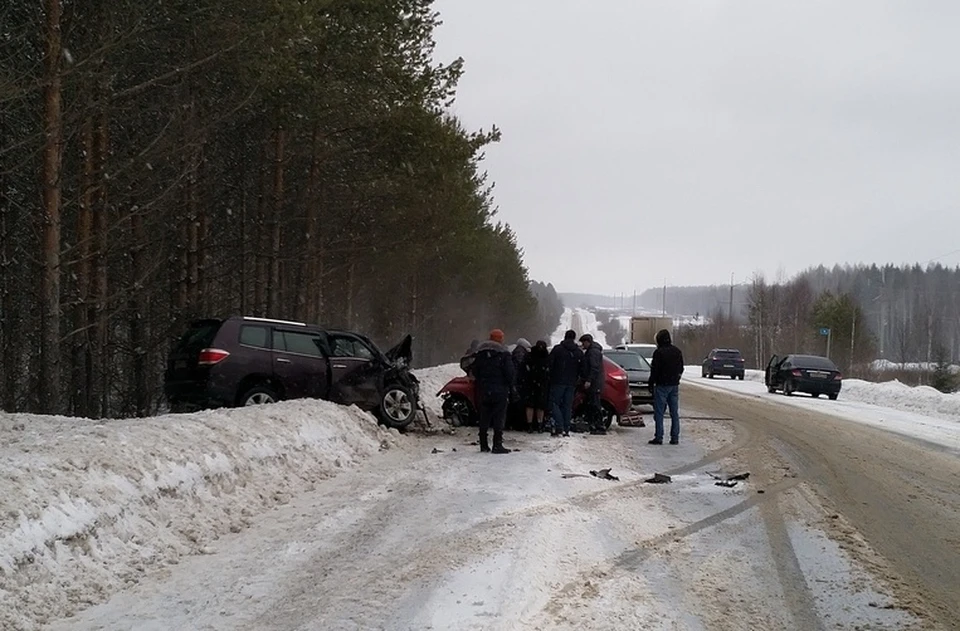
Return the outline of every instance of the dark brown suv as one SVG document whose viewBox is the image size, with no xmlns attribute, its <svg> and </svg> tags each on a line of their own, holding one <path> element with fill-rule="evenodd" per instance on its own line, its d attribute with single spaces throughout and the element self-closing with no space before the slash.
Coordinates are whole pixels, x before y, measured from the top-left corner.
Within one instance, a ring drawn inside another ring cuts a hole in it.
<svg viewBox="0 0 960 631">
<path fill-rule="evenodd" d="M 165 394 L 172 411 L 177 412 L 214 407 L 255 405 L 296 398 L 320 398 L 347 405 L 354 404 L 362 409 L 376 413 L 381 422 L 395 428 L 407 427 L 420 408 L 418 379 L 410 372 L 412 338 L 408 334 L 400 344 L 384 353 L 371 340 L 355 332 L 328 330 L 298 322 L 245 317 L 231 317 L 226 319 L 207 319 L 193 322 L 171 351 L 165 376 Z"/>
</svg>

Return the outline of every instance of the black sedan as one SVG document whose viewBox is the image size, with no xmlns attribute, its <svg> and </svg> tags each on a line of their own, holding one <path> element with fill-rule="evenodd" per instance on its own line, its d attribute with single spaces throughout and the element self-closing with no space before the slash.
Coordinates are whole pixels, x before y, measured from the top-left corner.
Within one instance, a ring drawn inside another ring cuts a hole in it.
<svg viewBox="0 0 960 631">
<path fill-rule="evenodd" d="M 812 355 L 792 355 L 780 356 L 774 355 L 768 363 L 765 373 L 765 381 L 768 391 L 772 393 L 781 390 L 785 395 L 790 396 L 797 392 L 808 393 L 815 397 L 825 394 L 832 400 L 836 400 L 841 390 L 842 376 L 836 365 L 829 358 Z"/>
</svg>

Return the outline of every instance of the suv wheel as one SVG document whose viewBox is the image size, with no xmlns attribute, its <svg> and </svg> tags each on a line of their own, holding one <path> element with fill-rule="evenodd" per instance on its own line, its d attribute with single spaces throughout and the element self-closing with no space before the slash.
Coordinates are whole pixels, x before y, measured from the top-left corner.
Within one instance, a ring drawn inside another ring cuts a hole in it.
<svg viewBox="0 0 960 631">
<path fill-rule="evenodd" d="M 411 423 L 417 411 L 417 403 L 416 398 L 411 389 L 399 384 L 394 384 L 387 387 L 381 396 L 380 415 L 382 422 L 390 427 L 402 429 Z"/>
<path fill-rule="evenodd" d="M 784 395 L 788 396 L 792 396 L 794 393 L 794 387 L 791 381 L 788 380 L 784 382 L 783 391 Z"/>
<path fill-rule="evenodd" d="M 279 399 L 278 394 L 268 387 L 260 385 L 253 388 L 244 393 L 240 399 L 241 406 L 247 406 L 268 404 L 277 402 Z"/>
</svg>

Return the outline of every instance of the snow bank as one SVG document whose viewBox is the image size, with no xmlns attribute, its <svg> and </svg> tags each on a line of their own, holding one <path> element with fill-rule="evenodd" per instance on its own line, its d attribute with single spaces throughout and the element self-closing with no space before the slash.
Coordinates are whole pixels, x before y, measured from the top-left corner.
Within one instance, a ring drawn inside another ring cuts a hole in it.
<svg viewBox="0 0 960 631">
<path fill-rule="evenodd" d="M 909 386 L 897 380 L 879 383 L 856 379 L 846 379 L 842 381 L 841 399 L 848 401 L 854 401 L 905 412 L 916 413 L 925 416 L 960 422 L 960 393 L 945 394 L 929 386 Z M 745 370 L 745 380 L 760 383 L 764 383 L 764 372 L 759 370 Z M 686 366 L 685 376 L 700 376 L 701 366 Z M 726 378 L 720 377 L 715 380 L 717 385 L 725 385 Z"/>
<path fill-rule="evenodd" d="M 182 556 L 209 552 L 209 545 L 222 534 L 242 530 L 255 516 L 343 469 L 397 443 L 398 433 L 380 428 L 373 417 L 357 409 L 314 400 L 286 402 L 263 407 L 103 422 L 41 416 L 0 414 L 0 434 L 6 442 L 0 449 L 0 629 L 33 629 L 109 597 L 112 593 L 137 582 L 149 568 L 176 563 Z"/>
<path fill-rule="evenodd" d="M 880 372 L 887 371 L 895 371 L 902 370 L 916 372 L 932 372 L 937 368 L 937 363 L 921 362 L 913 362 L 901 363 L 895 362 L 885 359 L 879 359 L 872 362 L 870 366 L 872 370 Z M 960 374 L 960 366 L 954 365 L 948 365 L 949 372 L 953 374 Z"/>
<path fill-rule="evenodd" d="M 879 383 L 852 378 L 843 380 L 841 396 L 844 400 L 855 401 L 896 410 L 915 413 L 931 417 L 960 422 L 960 393 L 945 394 L 929 386 L 909 386 L 897 380 Z M 745 380 L 764 383 L 764 372 L 757 370 L 746 371 Z"/>
</svg>

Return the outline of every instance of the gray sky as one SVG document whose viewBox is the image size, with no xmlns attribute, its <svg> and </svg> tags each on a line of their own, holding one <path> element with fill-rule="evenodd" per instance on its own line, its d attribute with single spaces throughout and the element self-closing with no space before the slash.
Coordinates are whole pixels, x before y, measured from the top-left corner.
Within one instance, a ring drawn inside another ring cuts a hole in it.
<svg viewBox="0 0 960 631">
<path fill-rule="evenodd" d="M 960 263 L 960 114 L 960 1 L 954 0 L 696 0 L 436 0 L 444 23 L 438 34 L 438 60 L 466 59 L 466 69 L 455 110 L 471 128 L 501 126 L 504 141 L 488 150 L 485 165 L 495 182 L 500 216 L 517 231 L 532 278 L 552 282 L 561 291 L 626 292 L 663 284 L 724 284 L 734 272 L 739 283 L 755 271 L 792 274 L 811 265 L 851 262 L 926 262 L 934 257 L 951 266 Z"/>
</svg>

